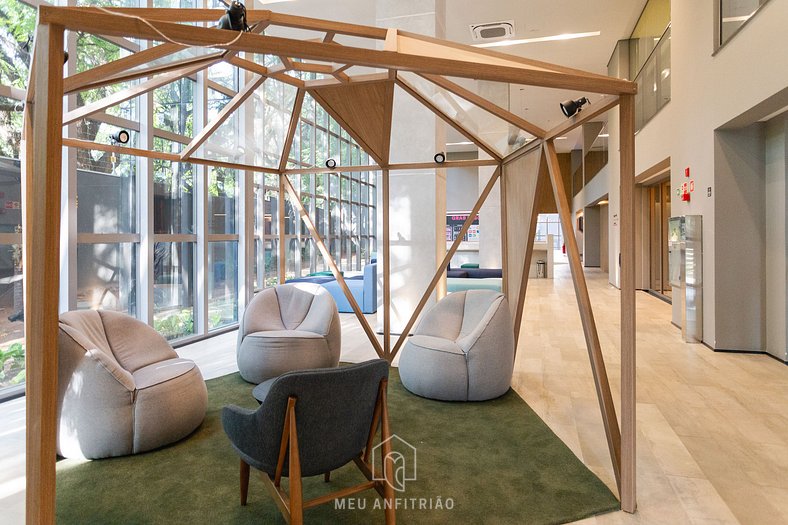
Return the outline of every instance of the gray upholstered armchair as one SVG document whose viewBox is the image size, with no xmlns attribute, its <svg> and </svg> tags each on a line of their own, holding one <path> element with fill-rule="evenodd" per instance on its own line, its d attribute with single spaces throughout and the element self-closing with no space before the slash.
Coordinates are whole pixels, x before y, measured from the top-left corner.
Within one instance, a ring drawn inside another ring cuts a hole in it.
<svg viewBox="0 0 788 525">
<path fill-rule="evenodd" d="M 238 336 L 237 359 L 240 374 L 245 381 L 258 384 L 289 371 L 312 368 L 335 367 L 339 361 L 341 345 L 341 327 L 337 307 L 330 293 L 319 285 L 310 283 L 298 283 L 281 285 L 263 290 L 254 297 L 245 311 L 239 327 Z"/>
<path fill-rule="evenodd" d="M 434 399 L 458 401 L 476 401 L 494 398 L 502 395 L 508 391 L 512 378 L 514 359 L 514 336 L 508 303 L 504 295 L 496 291 L 484 290 L 470 290 L 449 294 L 426 313 L 415 331 L 403 348 L 398 365 L 402 383 L 410 391 L 421 396 Z"/>
<path fill-rule="evenodd" d="M 233 447 L 241 458 L 241 504 L 246 505 L 250 466 L 263 472 L 263 478 L 274 496 L 288 523 L 301 524 L 304 508 L 333 501 L 328 495 L 304 503 L 301 492 L 301 478 L 323 474 L 327 483 L 331 471 L 355 460 L 369 482 L 354 487 L 359 491 L 374 488 L 389 501 L 386 505 L 386 524 L 394 523 L 393 480 L 384 479 L 371 462 L 372 445 L 379 423 L 381 428 L 381 444 L 383 461 L 392 461 L 386 392 L 389 367 L 385 360 L 378 359 L 354 365 L 330 369 L 314 369 L 288 373 L 259 385 L 253 392 L 262 405 L 255 411 L 232 406 L 223 407 L 222 423 Z M 290 494 L 286 494 L 280 484 L 282 476 L 289 477 Z M 386 474 L 393 473 L 393 465 L 389 464 Z M 341 495 L 353 494 L 345 489 Z"/>
<path fill-rule="evenodd" d="M 59 352 L 58 372 L 57 443 L 58 454 L 64 457 L 100 458 L 133 454 L 157 448 L 185 437 L 200 425 L 205 416 L 207 404 L 207 389 L 199 369 L 193 361 L 180 358 L 163 337 L 151 327 L 127 315 L 109 311 L 82 310 L 64 313 L 60 317 L 58 342 Z"/>
</svg>

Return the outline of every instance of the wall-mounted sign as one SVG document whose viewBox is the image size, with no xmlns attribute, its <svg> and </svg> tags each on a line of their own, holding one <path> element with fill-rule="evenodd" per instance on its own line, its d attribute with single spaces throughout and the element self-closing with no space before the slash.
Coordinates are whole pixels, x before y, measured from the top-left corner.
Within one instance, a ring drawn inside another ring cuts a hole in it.
<svg viewBox="0 0 788 525">
<path fill-rule="evenodd" d="M 454 241 L 461 231 L 463 225 L 469 216 L 468 212 L 453 212 L 447 213 L 446 230 L 446 241 L 450 243 Z M 464 236 L 461 242 L 474 242 L 478 243 L 480 234 L 479 225 L 479 215 L 477 214 L 468 230 Z"/>
</svg>

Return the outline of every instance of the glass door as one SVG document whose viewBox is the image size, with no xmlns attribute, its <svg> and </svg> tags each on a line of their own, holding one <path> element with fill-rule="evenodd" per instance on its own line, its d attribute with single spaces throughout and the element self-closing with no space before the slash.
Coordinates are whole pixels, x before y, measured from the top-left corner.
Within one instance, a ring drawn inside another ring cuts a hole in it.
<svg viewBox="0 0 788 525">
<path fill-rule="evenodd" d="M 668 249 L 668 222 L 671 215 L 671 202 L 670 181 L 668 180 L 649 187 L 650 223 L 650 240 L 649 245 L 650 291 L 670 299 L 672 289 L 669 280 Z"/>
</svg>

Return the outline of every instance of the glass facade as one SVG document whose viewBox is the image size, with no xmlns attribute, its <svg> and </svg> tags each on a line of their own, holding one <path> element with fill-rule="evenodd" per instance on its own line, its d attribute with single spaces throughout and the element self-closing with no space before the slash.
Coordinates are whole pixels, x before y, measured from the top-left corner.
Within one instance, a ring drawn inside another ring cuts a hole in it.
<svg viewBox="0 0 788 525">
<path fill-rule="evenodd" d="M 715 50 L 729 41 L 759 10 L 763 6 L 770 0 L 717 0 L 718 25 L 716 32 Z"/>
<path fill-rule="evenodd" d="M 128 313 L 150 324 L 172 342 L 235 326 L 244 305 L 254 292 L 290 278 L 329 269 L 289 195 L 283 200 L 280 175 L 100 151 L 87 148 L 64 149 L 61 308 L 66 309 L 108 309 Z M 20 150 L 23 111 L 36 14 L 35 8 L 19 0 L 0 0 L 0 267 L 0 398 L 10 386 L 24 383 L 24 349 L 21 242 L 22 211 Z M 193 155 L 213 160 L 295 170 L 323 165 L 328 157 L 336 158 L 338 166 L 369 166 L 369 155 L 307 94 L 303 103 L 289 156 L 283 164 L 281 157 L 297 93 L 297 88 L 269 77 L 252 93 Z M 100 144 L 112 144 L 112 135 L 122 129 L 130 134 L 129 147 L 180 154 L 199 130 L 217 116 L 247 82 L 255 81 L 257 76 L 222 63 L 86 117 L 65 129 L 69 137 Z M 360 271 L 376 248 L 376 171 L 288 175 L 299 199 L 343 271 Z M 65 63 L 69 77 L 144 49 L 148 43 L 120 38 L 107 39 L 77 32 L 67 32 L 66 48 L 74 59 Z M 69 111 L 138 84 L 140 79 L 84 89 L 67 98 Z M 208 49 L 187 49 L 156 60 L 156 66 L 213 52 Z M 153 0 L 152 7 L 196 7 L 192 0 Z M 270 66 L 280 63 L 277 57 L 256 55 L 245 57 Z M 118 5 L 147 7 L 150 1 L 123 0 Z M 322 75 L 290 71 L 303 80 L 319 79 Z M 82 0 L 79 6 L 103 2 Z"/>
</svg>

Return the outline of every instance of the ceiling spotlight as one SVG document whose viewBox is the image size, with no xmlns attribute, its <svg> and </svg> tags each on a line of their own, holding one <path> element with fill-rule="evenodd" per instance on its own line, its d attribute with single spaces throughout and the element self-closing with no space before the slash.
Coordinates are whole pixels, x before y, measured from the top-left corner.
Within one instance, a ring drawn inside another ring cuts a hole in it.
<svg viewBox="0 0 788 525">
<path fill-rule="evenodd" d="M 129 132 L 122 129 L 117 132 L 110 135 L 111 141 L 116 144 L 125 144 L 129 142 L 130 136 Z"/>
<path fill-rule="evenodd" d="M 332 158 L 328 158 L 325 163 L 326 167 L 330 169 L 334 169 L 337 165 L 336 160 Z"/>
<path fill-rule="evenodd" d="M 238 1 L 233 1 L 229 3 L 225 0 L 221 0 L 227 7 L 224 15 L 219 19 L 217 28 L 221 29 L 239 31 L 249 31 L 249 27 L 247 23 L 247 15 L 245 5 Z"/>
<path fill-rule="evenodd" d="M 444 152 L 439 152 L 434 155 L 434 161 L 439 164 L 443 164 L 446 160 L 446 156 Z"/>
<path fill-rule="evenodd" d="M 559 104 L 562 110 L 562 111 L 566 117 L 571 117 L 577 113 L 581 111 L 581 107 L 587 103 L 590 103 L 586 97 L 582 97 L 576 100 L 567 100 Z"/>
</svg>

